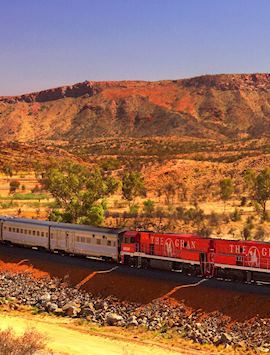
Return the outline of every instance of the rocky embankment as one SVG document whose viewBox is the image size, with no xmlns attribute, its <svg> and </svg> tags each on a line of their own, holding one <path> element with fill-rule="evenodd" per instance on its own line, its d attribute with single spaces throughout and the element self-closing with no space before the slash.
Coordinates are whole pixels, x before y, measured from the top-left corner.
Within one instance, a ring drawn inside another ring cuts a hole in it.
<svg viewBox="0 0 270 355">
<path fill-rule="evenodd" d="M 100 325 L 107 325 L 125 327 L 144 327 L 149 330 L 153 330 L 165 333 L 172 329 L 181 336 L 202 344 L 211 344 L 245 348 L 263 352 L 270 352 L 270 340 L 269 335 L 270 319 L 262 319 L 258 318 L 248 322 L 232 322 L 229 317 L 225 317 L 217 311 L 207 315 L 199 311 L 192 311 L 186 308 L 184 304 L 180 304 L 166 300 L 156 300 L 147 305 L 123 302 L 113 297 L 101 298 L 69 286 L 66 282 L 59 279 L 33 279 L 29 273 L 16 274 L 3 271 L 0 275 L 0 301 L 1 305 L 8 304 L 11 309 L 19 309 L 23 305 L 31 306 L 41 311 L 76 318 L 82 318 Z"/>
</svg>

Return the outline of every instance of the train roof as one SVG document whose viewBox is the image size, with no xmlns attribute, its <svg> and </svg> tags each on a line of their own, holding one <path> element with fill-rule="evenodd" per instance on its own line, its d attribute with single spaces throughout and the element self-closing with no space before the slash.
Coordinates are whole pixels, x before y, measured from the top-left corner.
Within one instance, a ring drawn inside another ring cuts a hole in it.
<svg viewBox="0 0 270 355">
<path fill-rule="evenodd" d="M 0 220 L 11 222 L 28 224 L 46 227 L 62 228 L 64 229 L 77 230 L 93 232 L 99 233 L 110 234 L 118 234 L 125 231 L 125 229 L 121 228 L 96 227 L 96 226 L 89 225 L 85 225 L 66 223 L 55 222 L 51 221 L 47 221 L 31 219 L 24 218 L 10 217 L 2 216 L 4 217 L 0 217 Z"/>
</svg>

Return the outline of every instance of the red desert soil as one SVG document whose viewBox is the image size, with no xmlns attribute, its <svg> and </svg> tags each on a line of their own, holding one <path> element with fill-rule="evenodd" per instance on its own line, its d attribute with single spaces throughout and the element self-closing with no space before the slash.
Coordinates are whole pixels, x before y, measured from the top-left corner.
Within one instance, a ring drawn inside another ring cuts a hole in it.
<svg viewBox="0 0 270 355">
<path fill-rule="evenodd" d="M 37 278 L 41 278 L 48 277 L 49 275 L 47 272 L 36 269 L 31 265 L 24 264 L 22 263 L 27 261 L 26 260 L 24 261 L 23 259 L 21 263 L 6 263 L 0 260 L 0 271 L 9 271 L 15 273 L 23 273 L 27 272 L 31 273 L 33 277 Z"/>
<path fill-rule="evenodd" d="M 265 318 L 270 318 L 270 298 L 266 296 L 236 292 L 237 291 L 224 290 L 202 286 L 179 289 L 169 297 L 172 302 L 178 302 L 184 304 L 191 309 L 207 313 L 218 311 L 236 321 L 242 321 L 249 320 L 257 316 Z M 96 295 L 108 296 L 112 295 L 122 300 L 136 302 L 146 304 L 157 298 L 161 298 L 178 285 L 174 282 L 161 280 L 150 280 L 146 278 L 121 274 L 115 272 L 105 274 L 98 274 L 91 278 L 82 287 L 82 288 Z M 36 278 L 49 276 L 54 277 L 70 277 L 68 278 L 72 285 L 76 285 L 96 270 L 88 268 L 79 267 L 74 265 L 65 265 L 49 260 L 44 261 L 33 257 L 29 260 L 22 261 L 18 266 L 19 260 L 11 255 L 1 255 L 0 268 L 0 270 L 9 270 L 12 272 L 30 272 Z"/>
</svg>

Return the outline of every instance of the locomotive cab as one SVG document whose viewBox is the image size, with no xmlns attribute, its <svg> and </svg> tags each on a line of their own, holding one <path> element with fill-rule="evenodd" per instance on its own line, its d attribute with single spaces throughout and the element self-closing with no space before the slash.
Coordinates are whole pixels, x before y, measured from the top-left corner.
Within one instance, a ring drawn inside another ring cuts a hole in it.
<svg viewBox="0 0 270 355">
<path fill-rule="evenodd" d="M 132 265 L 133 259 L 135 253 L 140 251 L 140 235 L 138 232 L 134 231 L 128 231 L 130 232 L 125 232 L 123 235 L 121 246 L 121 259 L 122 263 Z"/>
</svg>

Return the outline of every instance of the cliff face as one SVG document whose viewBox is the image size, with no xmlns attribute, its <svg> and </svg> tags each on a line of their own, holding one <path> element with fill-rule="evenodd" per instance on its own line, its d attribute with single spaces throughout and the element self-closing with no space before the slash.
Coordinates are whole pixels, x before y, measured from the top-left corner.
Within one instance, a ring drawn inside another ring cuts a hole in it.
<svg viewBox="0 0 270 355">
<path fill-rule="evenodd" d="M 22 141 L 62 139 L 66 140 L 81 139 L 91 139 L 101 137 L 181 136 L 215 139 L 249 137 L 251 138 L 270 135 L 270 74 L 239 74 L 234 75 L 210 75 L 188 79 L 156 82 L 131 81 L 109 82 L 93 82 L 87 81 L 73 85 L 12 97 L 0 97 L 0 124 L 1 140 L 17 140 Z"/>
</svg>

